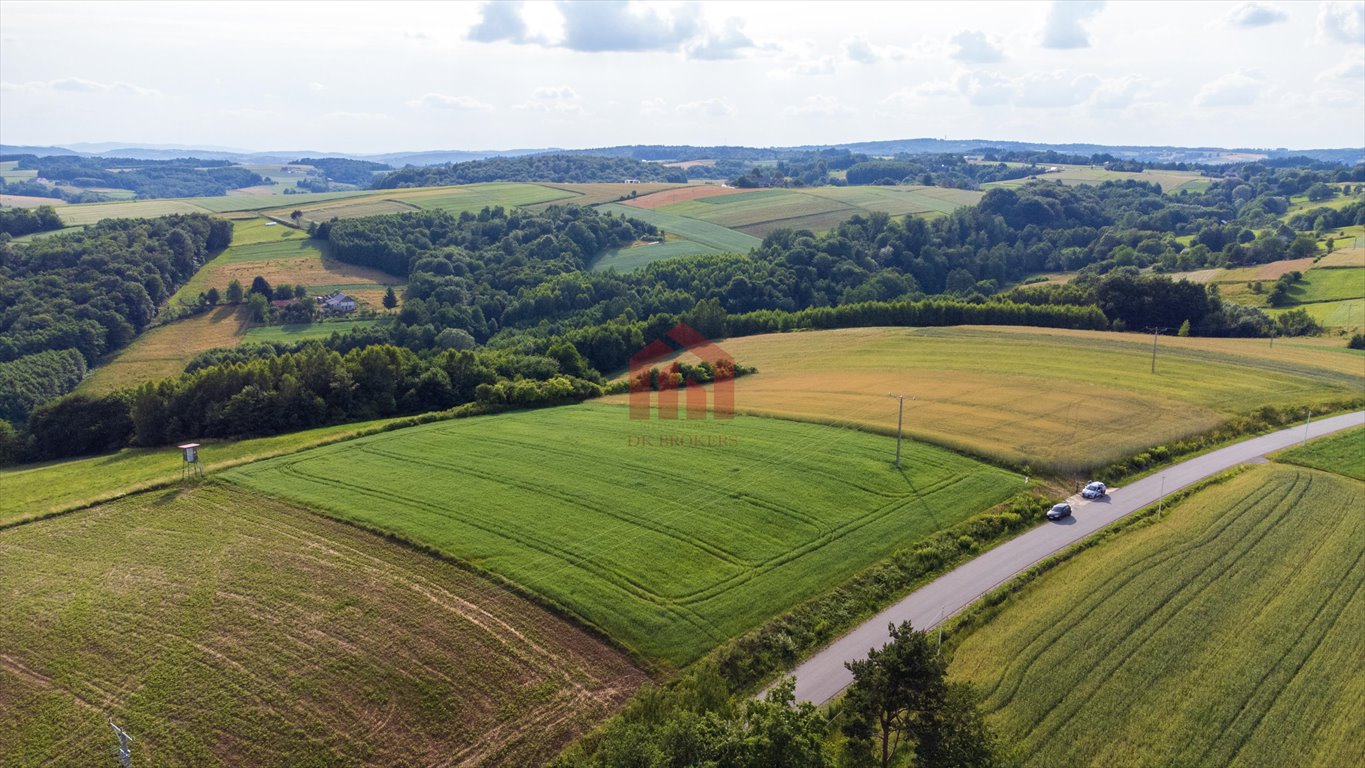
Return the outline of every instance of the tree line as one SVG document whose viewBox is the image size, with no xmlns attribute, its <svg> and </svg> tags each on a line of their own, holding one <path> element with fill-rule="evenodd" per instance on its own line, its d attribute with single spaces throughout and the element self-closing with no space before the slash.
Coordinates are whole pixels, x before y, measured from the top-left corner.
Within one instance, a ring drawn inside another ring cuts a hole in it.
<svg viewBox="0 0 1365 768">
<path fill-rule="evenodd" d="M 686 183 L 689 173 L 682 169 L 627 158 L 561 154 L 539 154 L 511 157 L 501 157 L 426 167 L 410 166 L 377 177 L 372 184 L 377 189 L 470 184 L 488 182 L 554 182 L 563 183 L 622 182 L 628 179 L 650 182 Z"/>
<path fill-rule="evenodd" d="M 262 184 L 265 180 L 257 174 L 228 162 L 187 158 L 171 160 L 147 160 L 127 158 L 85 157 L 73 155 L 38 157 L 24 154 L 18 157 L 17 169 L 36 171 L 38 178 L 81 188 L 113 188 L 133 191 L 137 198 L 161 198 L 215 196 L 225 195 L 230 190 Z"/>
<path fill-rule="evenodd" d="M 36 232 L 56 230 L 64 228 L 64 224 L 52 206 L 44 205 L 34 208 L 0 208 L 0 238 L 6 235 L 16 237 Z"/>
</svg>

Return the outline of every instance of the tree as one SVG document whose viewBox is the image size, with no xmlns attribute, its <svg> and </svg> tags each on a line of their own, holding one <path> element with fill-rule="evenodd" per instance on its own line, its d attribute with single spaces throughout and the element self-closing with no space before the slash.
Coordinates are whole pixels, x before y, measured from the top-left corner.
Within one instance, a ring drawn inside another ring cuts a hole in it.
<svg viewBox="0 0 1365 768">
<path fill-rule="evenodd" d="M 12 463 L 18 458 L 21 444 L 18 433 L 8 421 L 0 420 L 0 467 Z"/>
<path fill-rule="evenodd" d="M 299 226 L 300 222 L 303 217 L 303 212 L 297 209 L 292 211 L 290 215 L 291 220 L 294 222 L 295 226 Z"/>
<path fill-rule="evenodd" d="M 1190 328 L 1190 321 L 1187 319 L 1182 322 L 1177 333 L 1177 336 L 1182 337 L 1188 337 L 1191 335 Z"/>
<path fill-rule="evenodd" d="M 293 295 L 295 299 L 301 300 L 307 298 L 307 287 L 301 284 L 294 285 Z"/>
<path fill-rule="evenodd" d="M 890 626 L 891 643 L 870 652 L 867 659 L 845 663 L 855 678 L 844 700 L 846 720 L 842 728 L 848 739 L 846 746 L 855 765 L 873 755 L 873 762 L 883 768 L 901 764 L 899 755 L 909 746 L 915 750 L 914 766 L 987 766 L 995 762 L 989 735 L 969 696 L 964 703 L 961 692 L 953 692 L 945 680 L 946 662 L 923 632 L 915 631 L 909 622 Z"/>
<path fill-rule="evenodd" d="M 206 303 L 211 306 L 219 304 L 221 300 L 219 291 L 215 288 L 211 286 L 205 294 Z"/>
<path fill-rule="evenodd" d="M 446 328 L 436 335 L 435 343 L 438 348 L 459 350 L 472 349 L 476 344 L 474 337 L 466 331 L 456 328 Z"/>
<path fill-rule="evenodd" d="M 391 310 L 397 306 L 398 300 L 395 292 L 392 286 L 389 285 L 382 300 L 383 307 Z"/>
<path fill-rule="evenodd" d="M 237 279 L 233 279 L 229 284 L 226 290 L 226 303 L 233 305 L 239 304 L 243 299 L 243 288 L 241 284 Z"/>
<path fill-rule="evenodd" d="M 248 312 L 248 317 L 251 322 L 265 322 L 268 315 L 269 303 L 265 294 L 257 292 L 252 292 L 247 302 Z"/>
<path fill-rule="evenodd" d="M 253 294 L 261 294 L 267 297 L 272 296 L 272 288 L 270 284 L 264 277 L 257 275 L 253 279 L 250 289 L 248 293 Z"/>
</svg>

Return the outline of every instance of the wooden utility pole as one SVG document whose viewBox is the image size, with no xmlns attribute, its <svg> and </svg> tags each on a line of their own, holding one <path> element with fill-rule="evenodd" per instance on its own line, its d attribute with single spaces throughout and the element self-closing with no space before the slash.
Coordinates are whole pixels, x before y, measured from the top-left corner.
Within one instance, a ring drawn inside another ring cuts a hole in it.
<svg viewBox="0 0 1365 768">
<path fill-rule="evenodd" d="M 1151 373 L 1156 374 L 1156 363 L 1157 345 L 1158 333 L 1168 329 L 1164 328 L 1151 327 L 1147 328 L 1153 332 L 1153 342 L 1151 366 Z"/>
<path fill-rule="evenodd" d="M 901 469 L 901 450 L 903 419 L 903 411 L 905 398 L 904 394 L 887 393 L 889 397 L 893 397 L 898 399 L 898 418 L 896 438 L 896 447 L 895 468 Z"/>
</svg>

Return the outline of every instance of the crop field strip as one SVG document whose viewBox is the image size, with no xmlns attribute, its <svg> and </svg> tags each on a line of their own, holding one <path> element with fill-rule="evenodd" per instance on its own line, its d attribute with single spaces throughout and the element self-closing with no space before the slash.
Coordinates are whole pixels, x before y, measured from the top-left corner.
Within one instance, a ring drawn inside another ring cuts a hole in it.
<svg viewBox="0 0 1365 768">
<path fill-rule="evenodd" d="M 1303 279 L 1290 287 L 1288 295 L 1293 302 L 1300 304 L 1329 301 L 1335 301 L 1365 298 L 1365 268 L 1314 268 L 1304 273 Z"/>
<path fill-rule="evenodd" d="M 1148 170 L 1134 173 L 1107 170 L 1101 167 L 1057 164 L 1043 164 L 1043 168 L 1058 167 L 1058 172 L 1040 172 L 1036 176 L 989 183 L 983 187 L 1014 187 L 1021 186 L 1035 179 L 1058 182 L 1066 185 L 1099 184 L 1108 181 L 1132 180 L 1159 184 L 1164 192 L 1170 194 L 1186 188 L 1193 192 L 1207 188 L 1213 179 L 1202 176 L 1199 172 Z"/>
<path fill-rule="evenodd" d="M 1001 460 L 1061 472 L 1078 472 L 1132 455 L 1155 445 L 1210 429 L 1231 416 L 1251 410 L 1251 404 L 1308 405 L 1360 395 L 1365 386 L 1365 366 L 1359 353 L 1307 343 L 1278 342 L 1273 349 L 1263 340 L 1161 338 L 1156 376 L 1150 374 L 1151 339 L 1140 335 L 998 327 L 966 328 L 861 328 L 733 338 L 719 342 L 730 355 L 760 372 L 736 380 L 736 407 L 744 412 L 816 422 L 849 420 L 884 434 L 894 433 L 897 409 L 886 403 L 886 392 L 906 392 L 905 431 L 916 438 Z M 624 396 L 613 396 L 607 402 L 624 403 Z"/>
<path fill-rule="evenodd" d="M 119 351 L 112 359 L 92 369 L 80 385 L 79 391 L 88 394 L 105 393 L 179 375 L 197 354 L 211 349 L 237 346 L 242 341 L 249 325 L 244 307 L 219 306 L 203 313 L 151 328 L 140 335 L 127 347 Z"/>
<path fill-rule="evenodd" d="M 182 460 L 178 449 L 159 447 L 155 448 L 127 448 L 112 454 L 65 460 L 16 468 L 0 468 L 0 529 L 46 515 L 96 503 L 179 480 L 182 473 Z M 240 464 L 290 453 L 343 439 L 384 426 L 401 419 L 390 418 L 321 427 L 271 437 L 206 442 L 200 452 L 201 461 L 209 475 Z"/>
<path fill-rule="evenodd" d="M 1365 677 L 1352 673 L 1365 651 L 1365 518 L 1357 512 L 1365 502 L 1365 484 L 1333 474 L 1272 465 L 1259 467 L 1181 502 L 1159 523 L 1121 535 L 1041 576 L 963 640 L 952 661 L 951 675 L 979 685 L 990 722 L 1017 750 L 1022 765 L 1344 765 L 1359 757 L 1357 736 L 1365 725 Z"/>
<path fill-rule="evenodd" d="M 717 224 L 667 213 L 660 210 L 643 209 L 619 204 L 604 204 L 598 210 L 637 219 L 656 226 L 670 234 L 682 237 L 718 251 L 738 253 L 746 253 L 762 244 L 761 239 Z"/>
<path fill-rule="evenodd" d="M 914 470 L 908 479 L 889 468 L 890 442 L 849 429 L 741 417 L 715 428 L 735 439 L 735 445 L 707 448 L 630 446 L 628 441 L 660 423 L 630 421 L 622 409 L 590 405 L 449 422 L 366 438 L 237 468 L 226 477 L 434 547 L 539 593 L 649 657 L 679 665 L 898 548 L 990 506 L 1014 491 L 1019 478 L 929 446 L 912 445 L 905 460 Z"/>
<path fill-rule="evenodd" d="M 0 531 L 0 580 L 7 598 L 0 602 L 0 753 L 20 764 L 97 764 L 108 756 L 107 712 L 134 733 L 134 764 L 451 765 L 537 765 L 620 706 L 645 679 L 622 655 L 559 618 L 466 570 L 261 494 L 209 483 L 196 489 L 144 494 L 68 516 Z"/>
</svg>

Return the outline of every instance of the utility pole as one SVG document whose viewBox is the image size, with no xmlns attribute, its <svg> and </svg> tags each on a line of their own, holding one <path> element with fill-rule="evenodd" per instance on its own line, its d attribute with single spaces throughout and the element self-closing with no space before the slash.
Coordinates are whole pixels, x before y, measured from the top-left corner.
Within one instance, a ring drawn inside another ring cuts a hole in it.
<svg viewBox="0 0 1365 768">
<path fill-rule="evenodd" d="M 1164 490 L 1165 478 L 1164 474 L 1160 476 L 1161 482 L 1161 488 L 1159 496 L 1159 503 L 1158 518 L 1160 519 L 1164 511 L 1164 498 L 1165 494 Z"/>
<path fill-rule="evenodd" d="M 888 393 L 888 396 L 898 399 L 898 421 L 896 437 L 896 449 L 895 468 L 901 469 L 901 449 L 903 418 L 903 411 L 905 396 L 901 394 Z"/>
<path fill-rule="evenodd" d="M 119 746 L 116 751 L 119 762 L 122 768 L 131 768 L 131 757 L 130 744 L 134 739 L 125 730 L 116 725 L 110 716 L 108 722 L 119 741 Z"/>
<path fill-rule="evenodd" d="M 1151 373 L 1156 374 L 1156 364 L 1157 344 L 1158 334 L 1168 328 L 1149 327 L 1148 330 L 1153 331 L 1153 342 L 1151 366 Z"/>
<path fill-rule="evenodd" d="M 1306 412 L 1305 429 L 1304 435 L 1303 442 L 1307 442 L 1309 435 L 1309 425 L 1311 421 L 1311 408 L 1306 408 Z"/>
</svg>

